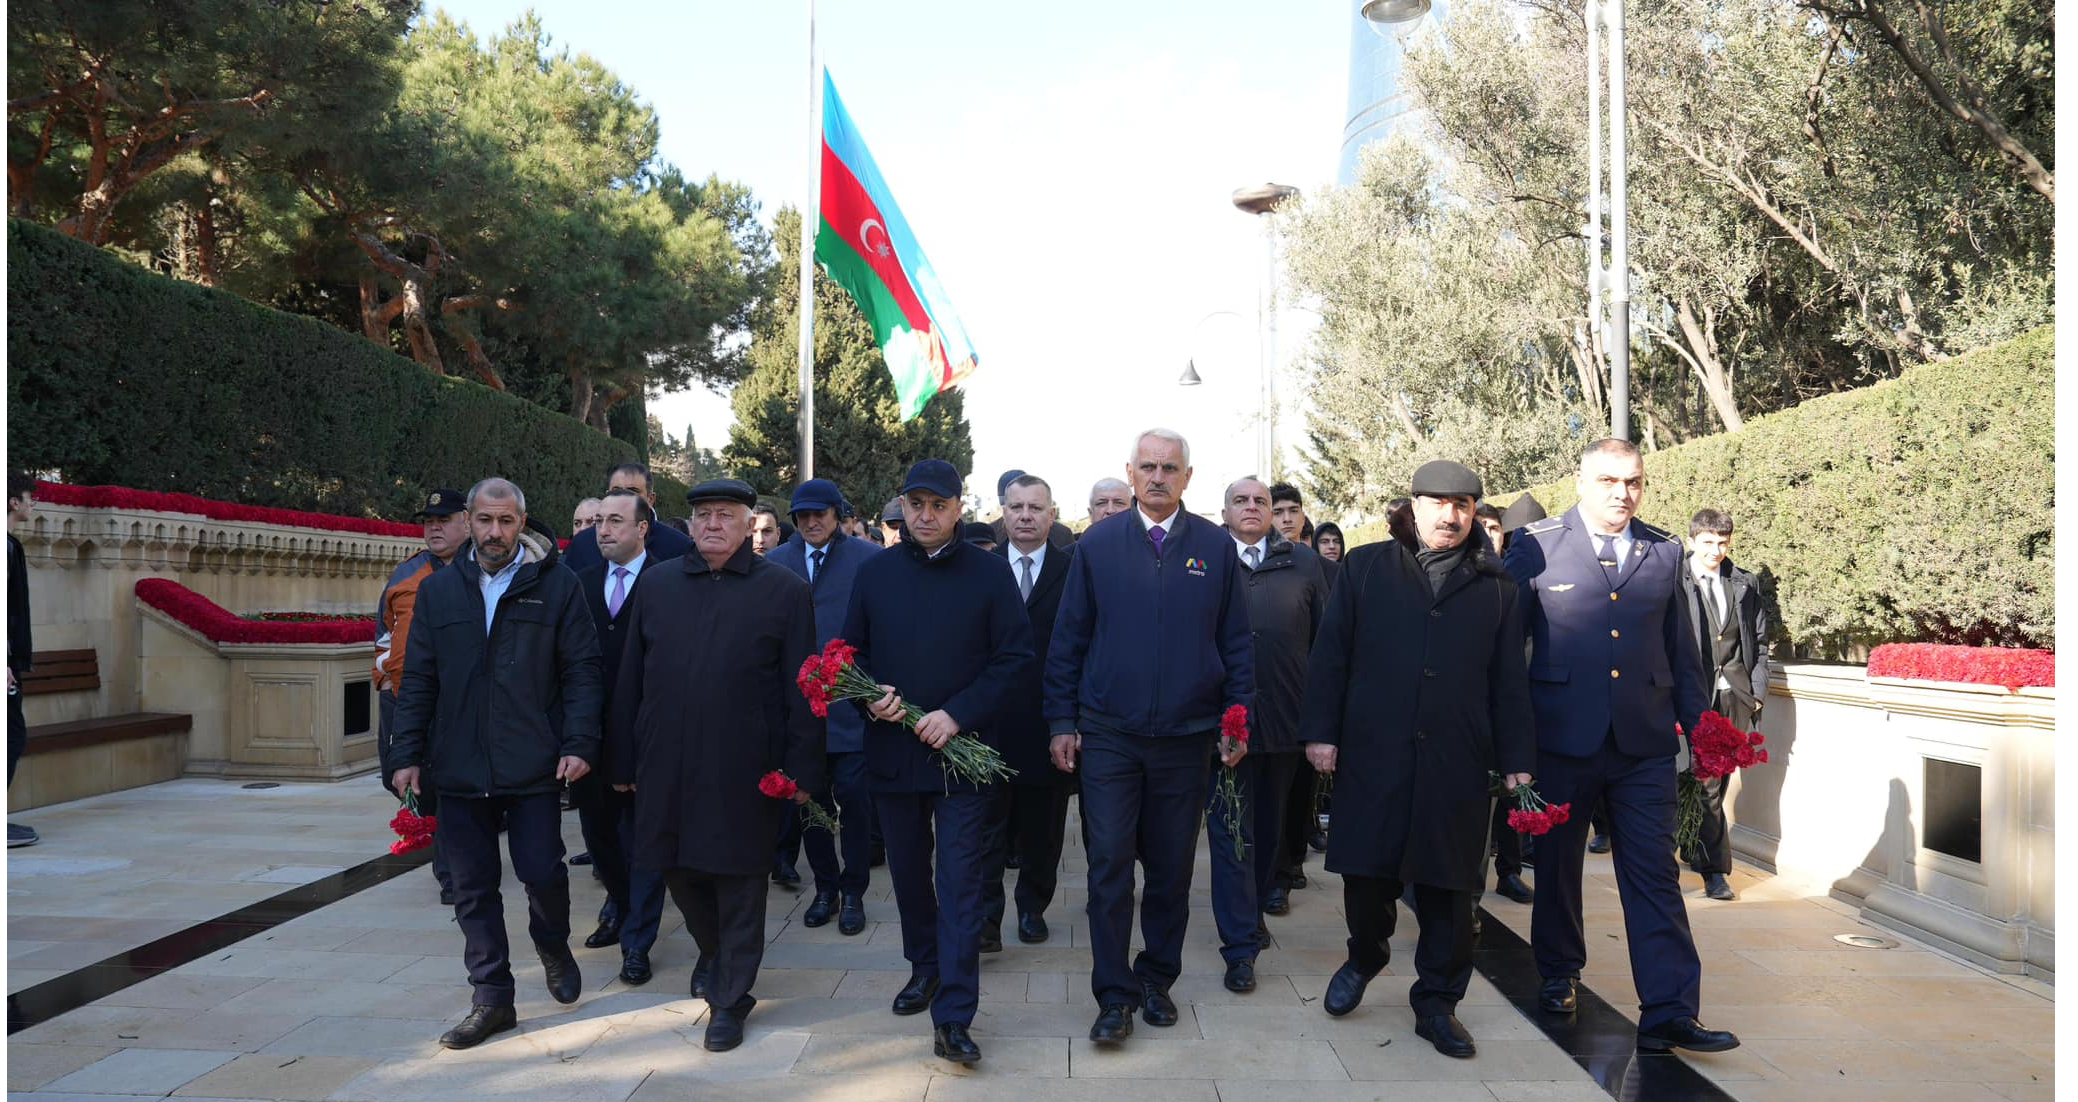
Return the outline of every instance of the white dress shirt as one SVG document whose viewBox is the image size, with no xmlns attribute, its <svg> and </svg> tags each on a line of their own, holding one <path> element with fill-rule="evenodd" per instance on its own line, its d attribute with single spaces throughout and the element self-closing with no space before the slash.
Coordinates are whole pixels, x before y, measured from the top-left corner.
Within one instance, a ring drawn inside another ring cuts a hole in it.
<svg viewBox="0 0 2078 1102">
<path fill-rule="evenodd" d="M 645 549 L 627 564 L 617 566 L 611 559 L 606 559 L 605 582 L 602 591 L 607 607 L 611 610 L 616 571 L 625 569 L 628 575 L 624 583 L 623 600 L 631 593 L 636 579 L 641 571 L 646 565 L 647 554 Z"/>
<path fill-rule="evenodd" d="M 1145 526 L 1151 530 L 1157 528 L 1163 529 L 1165 541 L 1167 536 L 1173 534 L 1173 526 L 1182 513 L 1180 506 L 1176 511 L 1171 513 L 1168 519 L 1158 522 L 1153 519 L 1143 508 L 1138 510 Z"/>
<path fill-rule="evenodd" d="M 1237 552 L 1243 565 L 1251 569 L 1257 569 L 1268 558 L 1267 547 L 1268 537 L 1267 532 L 1264 537 L 1253 543 L 1244 542 L 1238 537 L 1232 537 L 1237 547 Z M 1257 556 L 1255 563 L 1251 566 L 1247 552 L 1251 548 L 1256 548 Z"/>
</svg>

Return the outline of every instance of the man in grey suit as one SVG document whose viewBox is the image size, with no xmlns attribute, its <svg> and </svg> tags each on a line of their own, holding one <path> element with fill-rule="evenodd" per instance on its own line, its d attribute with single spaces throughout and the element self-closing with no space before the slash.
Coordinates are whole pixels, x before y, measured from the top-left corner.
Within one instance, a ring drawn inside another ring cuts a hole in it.
<svg viewBox="0 0 2078 1102">
<path fill-rule="evenodd" d="M 1735 566 L 1729 557 L 1734 527 L 1732 518 L 1720 510 L 1704 508 L 1692 517 L 1687 543 L 1689 567 L 1681 573 L 1682 592 L 1689 605 L 1715 709 L 1742 731 L 1758 727 L 1768 688 L 1767 613 L 1758 578 Z M 1726 877 L 1732 869 L 1726 816 L 1723 808 L 1724 778 L 1701 781 L 1706 808 L 1697 848 L 1682 855 L 1692 870 L 1703 876 L 1708 897 L 1726 902 L 1737 898 Z"/>
</svg>

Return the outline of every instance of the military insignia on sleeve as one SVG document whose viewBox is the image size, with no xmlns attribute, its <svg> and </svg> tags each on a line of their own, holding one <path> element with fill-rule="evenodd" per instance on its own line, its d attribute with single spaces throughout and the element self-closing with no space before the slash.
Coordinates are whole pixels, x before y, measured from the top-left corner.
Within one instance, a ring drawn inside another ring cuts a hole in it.
<svg viewBox="0 0 2078 1102">
<path fill-rule="evenodd" d="M 1565 592 L 1575 588 L 1576 583 L 1564 583 L 1548 587 L 1549 591 L 1554 592 Z"/>
</svg>

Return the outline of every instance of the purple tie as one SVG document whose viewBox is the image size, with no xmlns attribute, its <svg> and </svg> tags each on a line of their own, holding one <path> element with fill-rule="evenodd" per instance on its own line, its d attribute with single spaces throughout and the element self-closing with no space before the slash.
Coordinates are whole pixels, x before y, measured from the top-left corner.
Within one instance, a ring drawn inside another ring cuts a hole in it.
<svg viewBox="0 0 2078 1102">
<path fill-rule="evenodd" d="M 608 598 L 609 616 L 617 618 L 625 599 L 625 589 L 628 572 L 626 568 L 617 566 L 614 571 L 614 587 Z"/>
<path fill-rule="evenodd" d="M 1166 534 L 1163 528 L 1157 526 L 1150 528 L 1149 535 L 1158 559 L 1162 556 L 1164 543 Z"/>
</svg>

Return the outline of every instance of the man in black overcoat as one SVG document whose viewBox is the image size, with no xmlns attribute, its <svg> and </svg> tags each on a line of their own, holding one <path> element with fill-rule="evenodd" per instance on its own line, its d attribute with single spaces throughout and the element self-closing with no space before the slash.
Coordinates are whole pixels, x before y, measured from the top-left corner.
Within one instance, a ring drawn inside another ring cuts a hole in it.
<svg viewBox="0 0 2078 1102">
<path fill-rule="evenodd" d="M 693 552 L 647 571 L 622 612 L 623 652 L 611 700 L 607 764 L 616 790 L 636 792 L 631 862 L 660 872 L 700 950 L 692 987 L 711 1007 L 704 1045 L 715 1052 L 740 1045 L 765 944 L 766 877 L 783 804 L 759 791 L 760 779 L 780 770 L 799 785 L 796 804 L 821 787 L 825 765 L 825 729 L 793 682 L 802 661 L 817 650 L 809 583 L 754 553 L 749 539 L 754 490 L 743 482 L 721 478 L 691 489 Z"/>
<path fill-rule="evenodd" d="M 1415 471 L 1412 502 L 1390 513 L 1391 540 L 1353 550 L 1333 591 L 1309 664 L 1300 733 L 1316 769 L 1337 775 L 1335 809 L 1325 867 L 1343 876 L 1350 958 L 1331 979 L 1323 1004 L 1331 1015 L 1346 1015 L 1360 1003 L 1365 987 L 1387 964 L 1398 898 L 1410 883 L 1420 928 L 1411 998 L 1418 1034 L 1448 1056 L 1471 1057 L 1475 1046 L 1453 1011 L 1466 992 L 1472 968 L 1472 897 L 1480 885 L 1490 805 L 1490 773 L 1500 773 L 1509 789 L 1528 781 L 1536 753 L 1518 590 L 1473 515 L 1482 488 L 1476 474 L 1459 464 L 1437 460 Z"/>
</svg>

